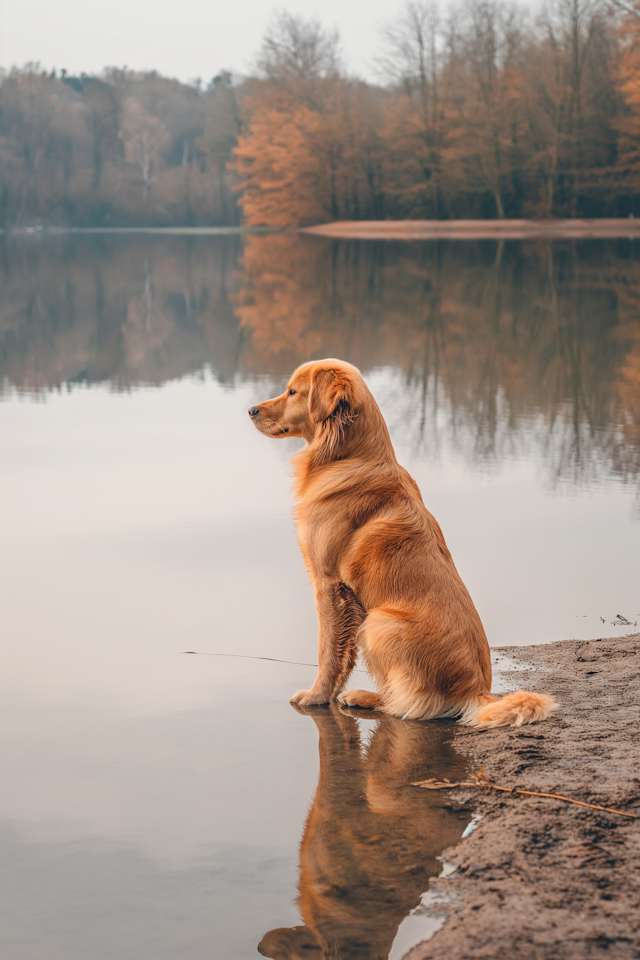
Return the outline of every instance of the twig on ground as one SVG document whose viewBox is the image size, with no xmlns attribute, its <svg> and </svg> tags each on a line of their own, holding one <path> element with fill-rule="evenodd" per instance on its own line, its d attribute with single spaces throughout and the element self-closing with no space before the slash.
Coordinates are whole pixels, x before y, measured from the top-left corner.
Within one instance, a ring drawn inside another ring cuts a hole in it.
<svg viewBox="0 0 640 960">
<path fill-rule="evenodd" d="M 570 798 L 556 794 L 525 790 L 518 787 L 506 787 L 497 785 L 484 774 L 484 767 L 481 767 L 477 773 L 470 775 L 475 779 L 467 782 L 451 782 L 446 779 L 431 778 L 423 781 L 414 782 L 410 785 L 428 789 L 437 790 L 451 788 L 482 787 L 508 793 L 514 796 L 520 795 L 554 799 L 634 819 L 639 819 L 637 814 L 627 812 Z"/>
</svg>

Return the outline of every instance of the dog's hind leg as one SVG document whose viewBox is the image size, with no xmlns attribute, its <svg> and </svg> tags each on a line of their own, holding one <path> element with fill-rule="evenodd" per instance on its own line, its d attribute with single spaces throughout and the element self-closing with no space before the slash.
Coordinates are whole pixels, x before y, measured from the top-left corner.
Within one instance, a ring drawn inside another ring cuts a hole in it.
<svg viewBox="0 0 640 960">
<path fill-rule="evenodd" d="M 373 675 L 379 687 L 379 693 L 360 689 L 355 689 L 343 692 L 338 696 L 338 700 L 342 705 L 364 709 L 382 709 L 384 698 L 383 693 L 386 683 L 384 671 L 380 667 L 375 658 L 371 658 L 371 646 L 370 641 L 376 628 L 376 615 L 379 611 L 375 610 L 366 616 L 358 631 L 356 653 L 358 647 L 362 651 L 370 671 Z"/>
<path fill-rule="evenodd" d="M 370 611 L 359 632 L 358 639 L 366 663 L 377 684 L 379 691 L 375 706 L 386 713 L 404 719 L 432 719 L 437 717 L 456 716 L 460 713 L 459 705 L 443 694 L 434 683 L 431 673 L 412 652 L 422 646 L 424 628 L 405 610 L 380 607 Z M 360 691 L 349 691 L 341 696 L 341 702 L 348 704 L 359 700 Z M 374 706 L 366 693 L 367 706 Z"/>
</svg>

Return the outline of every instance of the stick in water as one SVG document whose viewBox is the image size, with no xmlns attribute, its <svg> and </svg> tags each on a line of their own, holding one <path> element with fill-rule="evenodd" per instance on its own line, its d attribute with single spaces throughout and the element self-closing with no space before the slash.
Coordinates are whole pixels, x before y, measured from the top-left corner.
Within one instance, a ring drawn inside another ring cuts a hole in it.
<svg viewBox="0 0 640 960">
<path fill-rule="evenodd" d="M 230 657 L 254 659 L 298 665 L 317 667 L 319 664 L 306 663 L 293 661 L 283 660 L 276 658 L 248 655 L 221 653 L 200 653 L 192 650 L 183 652 L 186 654 L 200 655 L 207 656 Z"/>
<path fill-rule="evenodd" d="M 297 665 L 301 665 L 313 667 L 317 667 L 319 664 L 312 663 L 292 661 L 275 658 L 251 655 L 220 653 L 200 653 L 192 650 L 183 652 L 186 654 L 207 656 L 228 657 L 242 658 L 249 659 L 253 659 Z M 353 672 L 366 672 L 356 668 Z"/>
</svg>

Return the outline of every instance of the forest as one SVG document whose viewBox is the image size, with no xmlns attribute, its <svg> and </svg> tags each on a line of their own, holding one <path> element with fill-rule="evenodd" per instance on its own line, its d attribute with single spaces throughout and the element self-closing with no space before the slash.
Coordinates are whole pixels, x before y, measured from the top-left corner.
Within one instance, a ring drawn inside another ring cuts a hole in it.
<svg viewBox="0 0 640 960">
<path fill-rule="evenodd" d="M 0 227 L 233 226 L 288 228 L 339 219 L 454 219 L 459 218 L 640 216 L 640 0 L 546 0 L 537 8 L 510 0 L 468 0 L 439 9 L 435 0 L 410 0 L 394 20 L 381 27 L 379 50 L 372 51 L 378 80 L 370 83 L 351 75 L 342 58 L 338 34 L 283 11 L 274 15 L 248 77 L 221 70 L 208 82 L 185 83 L 162 75 L 109 67 L 97 76 L 49 72 L 32 63 L 0 75 Z"/>
</svg>

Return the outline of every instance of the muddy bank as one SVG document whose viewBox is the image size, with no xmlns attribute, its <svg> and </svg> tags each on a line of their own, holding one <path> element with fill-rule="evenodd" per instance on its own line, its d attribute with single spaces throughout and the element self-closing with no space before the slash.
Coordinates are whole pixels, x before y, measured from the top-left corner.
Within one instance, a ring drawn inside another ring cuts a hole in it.
<svg viewBox="0 0 640 960">
<path fill-rule="evenodd" d="M 640 236 L 640 218 L 615 218 L 541 220 L 508 219 L 500 220 L 462 220 L 440 221 L 417 220 L 385 221 L 340 221 L 302 228 L 299 232 L 346 239 L 467 239 L 495 239 L 558 238 L 612 238 Z"/>
<path fill-rule="evenodd" d="M 407 953 L 406 960 L 519 957 L 523 958 L 640 957 L 640 822 L 554 800 L 510 797 L 490 790 L 457 790 L 458 798 L 475 796 L 481 821 L 471 836 L 445 855 L 458 869 L 450 878 L 433 881 L 429 888 L 449 900 L 448 919 L 435 937 Z M 509 684 L 551 693 L 561 705 L 556 718 L 530 727 L 475 733 L 458 732 L 457 743 L 499 784 L 555 793 L 640 814 L 639 724 L 640 710 L 640 636 L 502 649 L 501 653 L 522 664 L 524 670 L 508 675 Z"/>
</svg>

